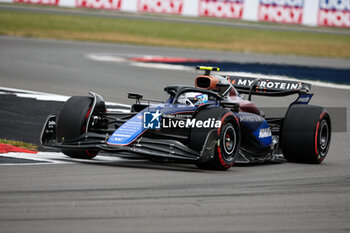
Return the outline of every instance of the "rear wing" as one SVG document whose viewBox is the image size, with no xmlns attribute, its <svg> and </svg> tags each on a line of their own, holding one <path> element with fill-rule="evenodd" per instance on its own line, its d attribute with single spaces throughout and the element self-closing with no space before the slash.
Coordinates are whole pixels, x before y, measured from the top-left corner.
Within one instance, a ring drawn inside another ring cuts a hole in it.
<svg viewBox="0 0 350 233">
<path fill-rule="evenodd" d="M 251 95 L 278 96 L 285 96 L 295 94 L 305 94 L 309 92 L 311 88 L 311 84 L 294 81 L 278 80 L 274 79 L 256 78 L 239 77 L 235 76 L 229 76 L 228 79 L 231 83 L 237 90 L 240 93 L 249 94 L 248 100 L 251 100 Z"/>
</svg>

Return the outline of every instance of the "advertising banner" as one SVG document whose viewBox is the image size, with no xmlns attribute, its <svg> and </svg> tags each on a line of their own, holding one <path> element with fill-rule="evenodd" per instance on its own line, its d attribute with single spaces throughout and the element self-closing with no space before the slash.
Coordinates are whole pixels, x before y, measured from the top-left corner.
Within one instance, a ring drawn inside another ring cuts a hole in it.
<svg viewBox="0 0 350 233">
<path fill-rule="evenodd" d="M 304 0 L 260 0 L 258 8 L 258 21 L 264 21 L 280 23 L 297 24 L 301 24 L 303 18 Z"/>
<path fill-rule="evenodd" d="M 168 14 L 196 17 L 211 17 L 231 19 L 240 19 L 250 21 L 260 21 L 291 24 L 301 24 L 311 26 L 344 27 L 350 27 L 350 0 L 0 0 L 2 2 L 24 3 L 68 7 L 103 9 L 137 13 L 138 12 Z"/>
<path fill-rule="evenodd" d="M 243 14 L 244 6 L 244 0 L 199 0 L 198 14 L 199 16 L 208 17 L 230 18 L 233 19 L 241 19 Z"/>
<path fill-rule="evenodd" d="M 140 12 L 160 13 L 167 14 L 178 14 L 176 15 L 182 14 L 183 7 L 184 3 L 184 0 L 138 0 L 137 3 L 137 11 Z"/>
<path fill-rule="evenodd" d="M 103 9 L 112 10 L 120 10 L 122 0 L 77 0 L 75 1 L 76 7 L 85 8 Z"/>
<path fill-rule="evenodd" d="M 58 6 L 59 4 L 59 0 L 13 0 L 14 3 L 23 3 L 36 4 L 47 5 Z"/>
<path fill-rule="evenodd" d="M 340 27 L 350 27 L 350 0 L 319 0 L 319 8 L 318 17 L 317 21 L 319 26 Z"/>
</svg>

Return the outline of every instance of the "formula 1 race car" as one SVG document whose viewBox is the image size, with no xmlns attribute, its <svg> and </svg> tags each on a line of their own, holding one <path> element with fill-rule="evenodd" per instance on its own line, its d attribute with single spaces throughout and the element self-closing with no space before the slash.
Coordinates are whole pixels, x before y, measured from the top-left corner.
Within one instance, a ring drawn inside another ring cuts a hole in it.
<svg viewBox="0 0 350 233">
<path fill-rule="evenodd" d="M 161 160 L 192 163 L 203 169 L 227 170 L 236 162 L 245 163 L 264 163 L 278 158 L 297 163 L 320 163 L 325 159 L 330 145 L 331 133 L 331 121 L 329 113 L 323 107 L 308 105 L 313 94 L 308 93 L 312 85 L 293 81 L 258 79 L 241 77 L 212 75 L 210 71 L 219 71 L 214 67 L 197 67 L 197 69 L 205 70 L 205 74 L 197 76 L 195 80 L 195 87 L 187 86 L 168 86 L 163 89 L 169 94 L 169 98 L 163 102 L 144 99 L 141 94 L 129 93 L 128 97 L 137 101 L 131 107 L 131 112 L 123 112 L 107 111 L 104 100 L 100 95 L 93 93 L 89 96 L 73 96 L 66 102 L 58 115 L 50 115 L 43 127 L 40 142 L 43 147 L 60 148 L 64 154 L 73 158 L 92 159 L 102 150 L 119 157 L 147 158 L 157 161 Z M 275 96 L 286 96 L 298 93 L 298 98 L 290 105 L 284 117 L 276 118 L 266 118 L 263 112 L 259 110 L 251 100 L 252 95 Z M 242 98 L 242 94 L 248 95 L 247 101 Z"/>
</svg>

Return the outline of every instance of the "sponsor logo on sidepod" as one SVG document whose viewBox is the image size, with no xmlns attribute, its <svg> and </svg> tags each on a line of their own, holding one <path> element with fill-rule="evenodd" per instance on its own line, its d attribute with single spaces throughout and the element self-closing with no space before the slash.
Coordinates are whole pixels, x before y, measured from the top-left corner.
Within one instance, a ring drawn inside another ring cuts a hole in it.
<svg viewBox="0 0 350 233">
<path fill-rule="evenodd" d="M 264 138 L 271 137 L 271 130 L 268 128 L 262 128 L 261 130 L 260 128 L 259 134 L 259 138 Z"/>
</svg>

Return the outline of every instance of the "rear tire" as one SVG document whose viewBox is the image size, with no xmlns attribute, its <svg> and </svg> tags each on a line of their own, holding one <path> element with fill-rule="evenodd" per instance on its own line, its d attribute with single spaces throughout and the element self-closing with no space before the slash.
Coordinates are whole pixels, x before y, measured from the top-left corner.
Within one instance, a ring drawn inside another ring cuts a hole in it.
<svg viewBox="0 0 350 233">
<path fill-rule="evenodd" d="M 286 159 L 291 162 L 317 164 L 321 163 L 325 158 L 329 149 L 331 137 L 331 122 L 329 114 L 324 108 L 318 106 L 302 105 L 295 105 L 290 107 L 283 122 L 281 133 L 281 145 L 283 154 Z"/>
<path fill-rule="evenodd" d="M 62 143 L 67 142 L 73 141 L 83 134 L 86 128 L 86 121 L 91 110 L 91 107 L 93 100 L 91 97 L 83 96 L 74 96 L 67 100 L 58 116 L 57 123 L 57 140 Z M 98 154 L 99 150 L 78 150 L 62 149 L 62 152 L 66 155 L 73 158 L 88 159 L 92 159 Z"/>
<path fill-rule="evenodd" d="M 198 168 L 212 170 L 227 170 L 233 166 L 239 150 L 240 144 L 240 130 L 239 125 L 237 121 L 232 112 L 221 108 L 214 108 L 210 109 L 205 109 L 201 111 L 195 116 L 196 120 L 202 120 L 204 121 L 210 118 L 221 121 L 221 126 L 218 130 L 217 139 L 217 145 L 212 159 L 207 162 L 201 163 L 196 164 Z M 200 151 L 202 150 L 206 140 L 208 133 L 214 128 L 192 128 L 190 136 L 190 147 L 195 150 Z"/>
</svg>

